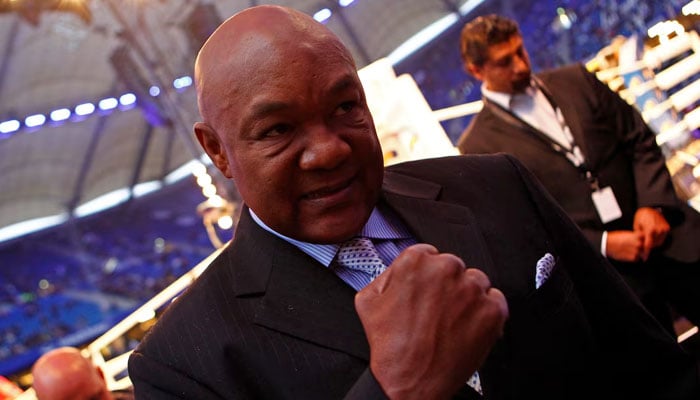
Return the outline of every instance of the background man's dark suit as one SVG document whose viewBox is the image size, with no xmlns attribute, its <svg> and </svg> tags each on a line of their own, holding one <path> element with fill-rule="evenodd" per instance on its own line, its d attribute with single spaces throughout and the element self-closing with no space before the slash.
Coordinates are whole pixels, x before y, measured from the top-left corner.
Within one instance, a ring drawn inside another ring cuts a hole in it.
<svg viewBox="0 0 700 400">
<path fill-rule="evenodd" d="M 674 340 L 642 309 L 615 272 L 582 238 L 578 230 L 518 162 L 504 156 L 456 157 L 401 164 L 387 169 L 381 205 L 394 209 L 419 240 L 460 256 L 468 266 L 481 268 L 508 299 L 510 314 L 503 336 L 479 371 L 487 399 L 528 398 L 678 398 L 697 389 L 697 371 L 685 354 L 679 352 Z M 246 208 L 243 213 L 233 241 L 186 293 L 173 303 L 131 357 L 129 371 L 139 398 L 166 398 L 213 399 L 217 398 L 322 399 L 342 398 L 349 390 L 348 398 L 383 398 L 381 391 L 368 369 L 369 348 L 353 303 L 355 292 L 334 274 L 291 245 L 265 231 L 252 221 Z M 547 251 L 558 258 L 554 273 L 540 289 L 535 290 L 535 264 Z M 479 395 L 465 387 L 460 396 L 474 398 Z M 151 386 L 155 377 L 168 385 Z"/>
<path fill-rule="evenodd" d="M 647 265 L 613 262 L 637 292 L 644 296 L 652 292 L 652 280 L 663 282 L 667 296 L 686 296 L 676 302 L 680 304 L 700 304 L 698 285 L 700 272 L 695 272 L 692 279 L 687 276 L 665 276 L 660 280 L 656 274 L 675 273 L 671 268 L 651 268 L 653 264 L 663 263 L 665 257 L 685 263 L 697 263 L 700 259 L 700 216 L 694 210 L 678 201 L 662 154 L 655 142 L 655 136 L 637 112 L 581 65 L 572 65 L 536 75 L 561 111 L 576 143 L 580 146 L 589 167 L 598 177 L 600 187 L 611 186 L 622 212 L 622 217 L 606 224 L 601 223 L 592 201 L 590 185 L 577 168 L 561 154 L 555 152 L 549 143 L 538 137 L 529 126 L 491 101 L 486 100 L 483 110 L 475 116 L 459 141 L 458 147 L 462 153 L 490 153 L 505 152 L 516 156 L 540 181 L 581 229 L 590 242 L 599 250 L 603 231 L 631 230 L 635 211 L 641 207 L 661 207 L 672 228 L 665 244 L 660 250 L 654 251 Z M 678 310 L 686 314 L 697 315 L 697 306 L 692 310 Z"/>
</svg>

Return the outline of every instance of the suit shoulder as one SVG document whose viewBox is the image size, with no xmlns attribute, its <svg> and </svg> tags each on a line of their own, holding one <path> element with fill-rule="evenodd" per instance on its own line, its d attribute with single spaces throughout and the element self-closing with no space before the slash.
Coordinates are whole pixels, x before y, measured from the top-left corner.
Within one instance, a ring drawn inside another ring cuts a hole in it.
<svg viewBox="0 0 700 400">
<path fill-rule="evenodd" d="M 578 84 L 588 85 L 591 83 L 591 79 L 597 79 L 594 74 L 586 70 L 585 66 L 579 63 L 576 63 L 544 71 L 536 74 L 536 77 L 540 79 L 546 85 L 558 87 L 566 87 L 570 88 L 574 87 Z"/>
<path fill-rule="evenodd" d="M 461 135 L 457 143 L 457 147 L 462 154 L 475 153 L 485 153 L 492 152 L 485 148 L 488 143 L 487 138 L 492 130 L 492 123 L 495 117 L 488 103 L 486 103 L 480 112 L 475 115 Z"/>
<path fill-rule="evenodd" d="M 158 323 L 148 332 L 147 337 L 154 336 L 156 337 L 176 335 L 176 332 L 190 328 L 184 325 L 197 320 L 190 317 L 196 315 L 207 307 L 211 308 L 217 304 L 210 299 L 211 295 L 216 292 L 217 286 L 224 284 L 228 280 L 221 275 L 225 272 L 225 268 L 220 268 L 220 264 L 225 263 L 227 257 L 226 250 L 212 260 L 206 268 L 181 294 L 177 296 L 167 305 L 158 318 Z"/>
<path fill-rule="evenodd" d="M 540 78 L 553 77 L 569 77 L 573 75 L 582 75 L 586 71 L 584 66 L 579 63 L 574 63 L 555 68 L 545 70 L 535 75 Z"/>
<path fill-rule="evenodd" d="M 394 177 L 400 175 L 413 178 L 439 181 L 442 180 L 450 180 L 451 178 L 462 179 L 466 176 L 475 177 L 487 177 L 491 179 L 496 176 L 506 173 L 512 173 L 513 169 L 513 163 L 518 163 L 512 156 L 501 153 L 495 154 L 474 154 L 410 161 L 387 167 L 386 172 L 387 177 Z"/>
</svg>

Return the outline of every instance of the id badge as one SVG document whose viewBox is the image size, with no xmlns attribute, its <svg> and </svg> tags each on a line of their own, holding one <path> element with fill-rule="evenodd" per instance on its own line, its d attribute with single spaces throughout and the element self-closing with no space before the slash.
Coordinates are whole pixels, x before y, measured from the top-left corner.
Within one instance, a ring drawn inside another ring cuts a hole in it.
<svg viewBox="0 0 700 400">
<path fill-rule="evenodd" d="M 611 187 L 608 186 L 593 192 L 591 196 L 597 212 L 603 224 L 616 220 L 621 217 L 622 213 L 616 199 Z"/>
</svg>

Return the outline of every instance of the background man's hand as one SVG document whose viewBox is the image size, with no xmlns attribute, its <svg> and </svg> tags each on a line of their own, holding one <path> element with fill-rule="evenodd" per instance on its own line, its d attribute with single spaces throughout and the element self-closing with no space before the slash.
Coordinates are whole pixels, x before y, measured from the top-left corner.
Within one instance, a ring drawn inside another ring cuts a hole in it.
<svg viewBox="0 0 700 400">
<path fill-rule="evenodd" d="M 355 305 L 367 335 L 370 347 L 370 369 L 389 398 L 448 398 L 459 389 L 484 361 L 494 343 L 501 335 L 509 311 L 502 291 L 491 287 L 487 276 L 475 268 L 466 269 L 462 260 L 452 254 L 440 254 L 432 245 L 418 244 L 404 250 L 386 271 L 356 295 Z"/>
<path fill-rule="evenodd" d="M 630 231 L 621 231 L 608 232 L 606 247 L 607 256 L 612 259 L 624 262 L 638 262 L 643 260 L 644 252 L 644 248 L 643 246 L 644 240 L 642 232 Z"/>
<path fill-rule="evenodd" d="M 644 260 L 646 260 L 652 249 L 663 244 L 670 229 L 669 224 L 661 212 L 653 208 L 647 207 L 642 207 L 637 210 L 634 217 L 633 226 L 634 230 L 643 234 Z"/>
</svg>

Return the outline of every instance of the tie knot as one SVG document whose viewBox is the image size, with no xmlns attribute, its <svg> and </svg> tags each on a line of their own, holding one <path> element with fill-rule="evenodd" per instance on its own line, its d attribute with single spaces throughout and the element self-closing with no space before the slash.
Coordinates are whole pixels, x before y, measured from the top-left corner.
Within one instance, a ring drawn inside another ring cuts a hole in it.
<svg viewBox="0 0 700 400">
<path fill-rule="evenodd" d="M 386 267 L 375 247 L 370 239 L 365 237 L 356 237 L 342 244 L 337 255 L 337 260 L 338 264 L 347 268 L 362 271 L 370 275 L 373 279 L 386 269 Z"/>
</svg>

